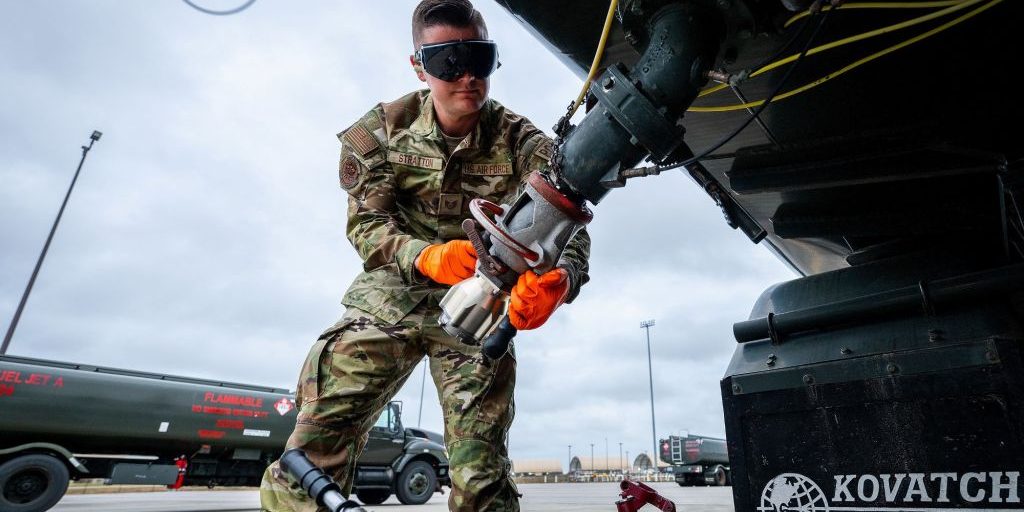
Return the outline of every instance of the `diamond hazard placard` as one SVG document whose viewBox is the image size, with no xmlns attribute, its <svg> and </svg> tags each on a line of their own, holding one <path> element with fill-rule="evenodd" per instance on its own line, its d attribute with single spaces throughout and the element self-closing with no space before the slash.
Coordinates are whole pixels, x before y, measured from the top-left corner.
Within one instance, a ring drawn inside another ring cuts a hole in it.
<svg viewBox="0 0 1024 512">
<path fill-rule="evenodd" d="M 274 404 L 274 407 L 281 416 L 285 415 L 292 410 L 295 406 L 293 400 L 287 398 L 283 398 Z"/>
</svg>

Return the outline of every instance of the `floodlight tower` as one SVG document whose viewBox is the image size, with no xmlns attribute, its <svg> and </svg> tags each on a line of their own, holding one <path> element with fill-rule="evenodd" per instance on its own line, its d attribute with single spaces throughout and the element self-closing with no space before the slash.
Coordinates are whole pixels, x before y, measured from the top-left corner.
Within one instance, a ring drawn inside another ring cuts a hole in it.
<svg viewBox="0 0 1024 512">
<path fill-rule="evenodd" d="M 651 403 L 652 446 L 653 447 L 652 456 L 652 464 L 656 465 L 653 458 L 657 456 L 657 440 L 655 426 L 654 397 L 653 388 L 653 376 L 651 358 L 650 333 L 650 327 L 655 326 L 655 320 L 651 319 L 646 321 L 641 322 L 640 327 L 646 330 L 647 347 L 649 371 L 649 380 Z"/>
</svg>

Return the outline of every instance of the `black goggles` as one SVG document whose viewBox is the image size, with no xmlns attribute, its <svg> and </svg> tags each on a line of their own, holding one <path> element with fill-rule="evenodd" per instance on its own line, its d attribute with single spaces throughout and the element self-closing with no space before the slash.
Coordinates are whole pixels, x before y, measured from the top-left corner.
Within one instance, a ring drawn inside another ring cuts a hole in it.
<svg viewBox="0 0 1024 512">
<path fill-rule="evenodd" d="M 425 44 L 416 52 L 416 56 L 425 72 L 439 79 L 450 82 L 454 82 L 467 72 L 473 76 L 480 79 L 486 78 L 499 67 L 497 46 L 493 41 L 485 40 L 462 40 L 432 44 Z"/>
</svg>

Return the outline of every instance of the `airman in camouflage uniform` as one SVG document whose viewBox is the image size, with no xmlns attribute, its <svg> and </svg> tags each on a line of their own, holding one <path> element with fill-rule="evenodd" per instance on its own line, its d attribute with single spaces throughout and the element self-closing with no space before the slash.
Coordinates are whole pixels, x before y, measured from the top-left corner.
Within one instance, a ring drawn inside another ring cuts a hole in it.
<svg viewBox="0 0 1024 512">
<path fill-rule="evenodd" d="M 415 257 L 428 245 L 466 237 L 459 224 L 469 216 L 469 201 L 476 197 L 502 204 L 516 196 L 529 172 L 546 166 L 552 150 L 551 141 L 530 123 L 490 98 L 484 103 L 477 128 L 450 151 L 436 121 L 430 90 L 423 90 L 377 106 L 341 135 L 340 183 L 349 195 L 348 237 L 364 261 L 364 269 L 342 298 L 347 310 L 342 319 L 322 334 L 312 348 L 301 372 L 296 399 L 300 409 L 295 430 L 286 448 L 300 448 L 350 493 L 356 460 L 379 413 L 400 388 L 424 354 L 429 356 L 431 373 L 442 406 L 453 490 L 448 501 L 451 511 L 519 511 L 517 490 L 512 482 L 505 439 L 514 415 L 513 393 L 516 363 L 513 352 L 494 362 L 483 359 L 478 346 L 465 345 L 438 327 L 439 302 L 449 288 L 422 277 L 414 266 Z M 289 483 L 276 462 L 267 469 L 261 489 L 262 507 L 272 511 L 313 511 L 318 508 L 293 483 Z M 563 252 L 559 266 L 569 272 L 569 302 L 587 280 L 589 237 L 581 230 Z"/>
</svg>

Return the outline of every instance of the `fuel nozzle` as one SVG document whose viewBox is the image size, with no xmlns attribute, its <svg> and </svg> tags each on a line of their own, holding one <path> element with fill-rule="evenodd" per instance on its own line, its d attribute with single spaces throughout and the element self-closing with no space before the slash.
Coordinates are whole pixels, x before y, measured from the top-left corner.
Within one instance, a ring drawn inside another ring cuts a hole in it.
<svg viewBox="0 0 1024 512">
<path fill-rule="evenodd" d="M 453 286 L 440 303 L 442 311 L 439 322 L 446 332 L 471 345 L 485 344 L 485 355 L 493 359 L 503 356 L 516 331 L 507 318 L 507 309 L 512 288 L 521 274 L 528 271 L 542 274 L 554 268 L 565 246 L 575 233 L 592 219 L 591 211 L 581 202 L 575 202 L 564 194 L 542 174 L 535 172 L 529 176 L 525 189 L 512 203 L 499 205 L 480 199 L 471 200 L 469 208 L 474 218 L 465 220 L 462 225 L 479 258 L 474 276 Z"/>
</svg>

